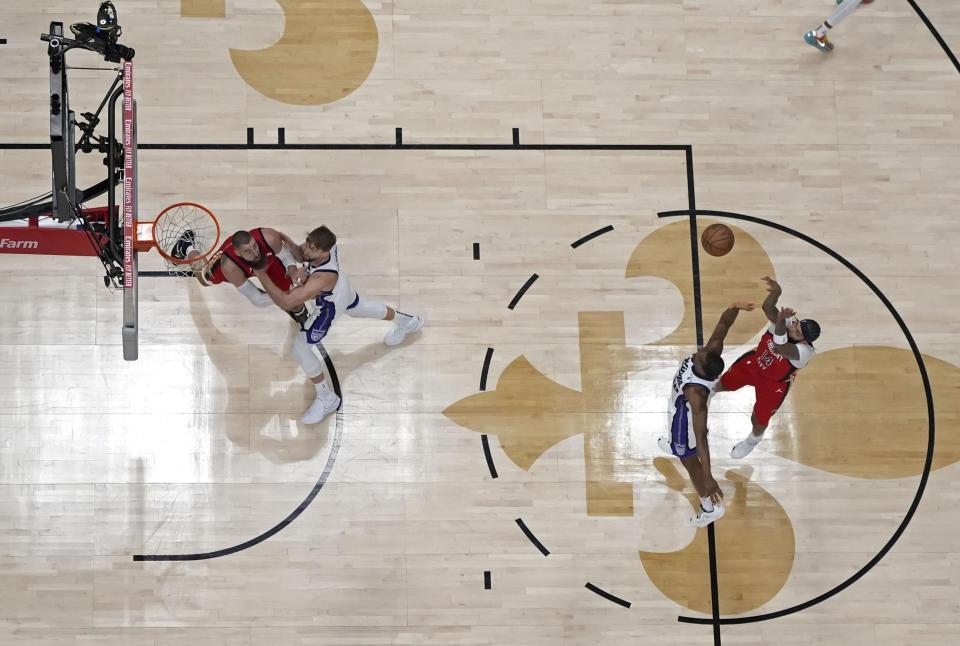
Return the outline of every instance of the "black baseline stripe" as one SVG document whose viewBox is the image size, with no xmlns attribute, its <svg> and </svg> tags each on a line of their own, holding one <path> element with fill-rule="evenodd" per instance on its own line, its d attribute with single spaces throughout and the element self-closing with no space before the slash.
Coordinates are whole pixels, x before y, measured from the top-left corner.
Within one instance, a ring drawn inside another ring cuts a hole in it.
<svg viewBox="0 0 960 646">
<path fill-rule="evenodd" d="M 929 378 L 922 356 L 914 339 L 900 314 L 889 300 L 869 278 L 849 261 L 839 254 L 819 241 L 786 226 L 756 217 L 732 212 L 698 209 L 697 214 L 731 218 L 750 222 L 778 230 L 801 239 L 834 258 L 864 282 L 883 303 L 899 325 L 908 342 L 918 366 L 926 399 L 928 420 L 928 441 L 924 467 L 915 496 L 904 518 L 892 536 L 876 555 L 862 568 L 840 584 L 815 598 L 779 611 L 754 616 L 720 619 L 719 623 L 725 625 L 759 622 L 786 616 L 809 608 L 832 597 L 856 582 L 880 562 L 900 538 L 916 512 L 926 487 L 931 469 L 935 440 L 935 410 Z M 680 616 L 679 622 L 702 624 L 714 622 L 703 618 Z M 690 216 L 689 210 L 658 212 L 658 217 Z"/>
<path fill-rule="evenodd" d="M 597 230 L 571 243 L 571 248 L 576 248 L 606 233 L 614 230 L 613 225 L 607 225 L 607 226 Z"/>
<path fill-rule="evenodd" d="M 492 588 L 491 577 L 491 571 L 484 571 L 484 589 L 488 590 Z"/>
<path fill-rule="evenodd" d="M 587 581 L 585 587 L 593 592 L 606 599 L 627 608 L 631 608 L 631 603 L 607 592 Z"/>
<path fill-rule="evenodd" d="M 172 278 L 187 278 L 195 276 L 193 272 L 177 271 L 172 272 L 166 271 L 158 271 L 151 270 L 147 271 L 140 271 L 137 273 L 138 277 L 159 278 L 169 277 Z"/>
<path fill-rule="evenodd" d="M 481 437 L 482 442 L 482 446 L 489 471 L 493 479 L 499 478 L 495 467 L 489 445 L 488 436 L 484 433 Z"/>
<path fill-rule="evenodd" d="M 951 50 L 932 23 L 913 0 L 907 0 L 939 44 L 946 54 L 948 58 L 960 74 L 960 62 Z"/>
<path fill-rule="evenodd" d="M 285 129 L 284 127 L 280 127 L 279 129 L 278 127 L 278 142 L 276 142 L 280 145 L 285 145 Z"/>
<path fill-rule="evenodd" d="M 306 497 L 286 518 L 269 530 L 245 542 L 231 547 L 209 552 L 185 554 L 133 554 L 133 561 L 188 561 L 209 559 L 228 555 L 241 551 L 258 544 L 278 533 L 295 520 L 313 501 L 325 484 L 331 472 L 337 457 L 342 438 L 343 421 L 342 410 L 342 395 L 334 366 L 322 343 L 316 344 L 322 355 L 330 376 L 334 392 L 341 397 L 341 408 L 336 411 L 335 431 L 330 453 L 324 468 L 317 482 L 311 491 Z"/>
<path fill-rule="evenodd" d="M 519 128 L 514 127 L 512 130 L 512 138 L 513 146 L 519 146 L 520 142 L 519 135 Z"/>
<path fill-rule="evenodd" d="M 139 150 L 275 150 L 279 149 L 324 150 L 462 150 L 473 151 L 485 150 L 568 151 L 684 151 L 690 147 L 683 145 L 644 145 L 622 144 L 492 144 L 441 143 L 403 144 L 399 146 L 395 143 L 387 144 L 337 143 L 303 143 L 280 145 L 274 144 L 178 143 L 164 144 L 138 143 Z M 8 145 L 15 148 L 17 144 Z M 49 143 L 42 146 L 48 147 Z"/>
<path fill-rule="evenodd" d="M 526 292 L 539 277 L 538 274 L 534 273 L 519 290 L 508 305 L 508 309 L 513 310 L 519 301 Z"/>
<path fill-rule="evenodd" d="M 522 519 L 518 518 L 515 521 L 527 537 L 539 550 L 544 556 L 548 556 L 550 553 L 548 549 L 540 542 L 526 526 Z"/>
<path fill-rule="evenodd" d="M 489 367 L 492 358 L 493 348 L 488 347 L 485 356 L 481 373 L 479 391 L 485 391 Z"/>
<path fill-rule="evenodd" d="M 254 146 L 254 128 L 249 126 L 246 130 L 247 142 L 247 146 Z M 142 149 L 144 145 L 140 144 L 138 148 Z"/>
<path fill-rule="evenodd" d="M 401 127 L 395 127 L 395 146 L 403 146 L 403 136 Z"/>
<path fill-rule="evenodd" d="M 398 144 L 326 143 L 262 144 L 246 143 L 138 143 L 138 150 L 384 150 L 451 150 L 474 151 L 490 150 L 557 151 L 684 151 L 690 147 L 687 145 L 592 144 L 455 144 L 426 143 L 420 144 Z M 49 149 L 50 143 L 0 143 L 0 149 Z"/>
</svg>

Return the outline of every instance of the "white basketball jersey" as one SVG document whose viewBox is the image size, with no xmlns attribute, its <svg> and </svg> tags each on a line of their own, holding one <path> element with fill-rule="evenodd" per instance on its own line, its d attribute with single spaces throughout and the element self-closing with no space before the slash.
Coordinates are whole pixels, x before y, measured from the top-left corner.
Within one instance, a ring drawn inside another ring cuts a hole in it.
<svg viewBox="0 0 960 646">
<path fill-rule="evenodd" d="M 329 272 L 337 274 L 338 278 L 332 292 L 323 293 L 317 297 L 317 306 L 321 299 L 334 304 L 336 311 L 336 316 L 343 314 L 349 306 L 353 304 L 357 296 L 350 284 L 349 279 L 340 267 L 338 247 L 335 243 L 330 252 L 330 258 L 325 262 L 317 266 L 307 266 L 308 275 L 321 272 Z"/>
<path fill-rule="evenodd" d="M 712 393 L 715 386 L 719 379 L 709 380 L 700 377 L 695 374 L 693 370 L 693 354 L 683 360 L 673 380 L 670 402 L 671 406 L 675 405 L 676 401 L 683 393 L 684 387 L 690 384 L 695 384 L 700 385 L 706 388 L 708 393 Z"/>
</svg>

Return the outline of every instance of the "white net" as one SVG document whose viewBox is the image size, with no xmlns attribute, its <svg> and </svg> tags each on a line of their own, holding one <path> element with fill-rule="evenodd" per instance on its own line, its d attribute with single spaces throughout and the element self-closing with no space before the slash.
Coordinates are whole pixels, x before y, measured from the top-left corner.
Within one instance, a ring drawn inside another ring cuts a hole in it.
<svg viewBox="0 0 960 646">
<path fill-rule="evenodd" d="M 183 203 L 170 206 L 162 212 L 153 226 L 153 238 L 171 273 L 181 273 L 187 271 L 193 266 L 201 264 L 219 240 L 219 226 L 214 216 L 202 206 L 191 203 Z"/>
</svg>

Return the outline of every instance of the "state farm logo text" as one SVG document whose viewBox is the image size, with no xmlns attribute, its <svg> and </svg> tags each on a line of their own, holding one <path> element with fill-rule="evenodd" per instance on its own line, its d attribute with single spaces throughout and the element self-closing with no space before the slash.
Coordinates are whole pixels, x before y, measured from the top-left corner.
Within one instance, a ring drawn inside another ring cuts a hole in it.
<svg viewBox="0 0 960 646">
<path fill-rule="evenodd" d="M 37 249 L 39 245 L 38 241 L 24 240 L 14 240 L 6 238 L 2 238 L 0 241 L 0 249 Z"/>
</svg>

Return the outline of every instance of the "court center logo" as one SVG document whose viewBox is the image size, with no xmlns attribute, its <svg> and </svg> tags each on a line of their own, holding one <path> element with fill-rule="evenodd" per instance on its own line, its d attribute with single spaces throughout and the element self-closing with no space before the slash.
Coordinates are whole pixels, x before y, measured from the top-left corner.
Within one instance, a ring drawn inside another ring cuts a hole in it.
<svg viewBox="0 0 960 646">
<path fill-rule="evenodd" d="M 665 429 L 632 426 L 633 400 L 643 399 L 644 374 L 670 366 L 665 389 L 680 358 L 691 351 L 695 333 L 694 307 L 690 276 L 690 234 L 688 222 L 675 222 L 653 232 L 636 247 L 626 267 L 625 279 L 652 275 L 672 282 L 684 297 L 684 316 L 678 328 L 650 346 L 635 347 L 627 345 L 623 311 L 578 312 L 581 390 L 564 387 L 540 371 L 523 354 L 512 359 L 499 376 L 495 388 L 472 394 L 450 405 L 443 413 L 453 422 L 479 433 L 497 436 L 504 453 L 517 466 L 527 471 L 557 444 L 576 436 L 583 436 L 586 511 L 589 516 L 633 516 L 634 482 L 655 479 L 664 487 L 683 493 L 694 510 L 698 498 L 670 458 L 656 456 L 656 439 Z M 823 350 L 799 373 L 784 407 L 772 420 L 757 460 L 784 459 L 839 476 L 843 482 L 914 478 L 923 472 L 927 445 L 926 400 L 915 355 L 901 347 L 860 345 Z M 728 510 L 715 532 L 721 614 L 743 614 L 766 604 L 785 587 L 797 560 L 794 522 L 772 492 L 777 488 L 751 480 L 751 458 L 733 465 L 728 458 L 728 445 L 713 442 L 714 472 L 725 475 Z M 712 325 L 729 302 L 751 295 L 758 302 L 764 298 L 761 276 L 774 274 L 772 261 L 760 243 L 743 229 L 731 225 L 737 241 L 733 251 L 720 259 L 700 253 L 700 274 L 704 328 Z M 674 552 L 637 551 L 647 577 L 663 594 L 684 608 L 708 614 L 712 612 L 710 582 L 704 571 L 708 559 L 707 530 L 700 529 L 688 545 Z M 960 421 L 960 399 L 950 392 L 950 384 L 960 383 L 960 368 L 924 354 L 939 418 Z M 759 310 L 741 315 L 726 342 L 727 352 L 756 338 L 767 322 Z M 960 442 L 954 437 L 938 439 L 934 470 L 960 460 Z M 812 532 L 848 533 L 852 545 L 863 539 L 859 528 L 820 527 L 816 519 L 798 518 L 807 537 Z M 821 320 L 825 340 L 844 321 L 803 309 L 804 314 Z M 894 520 L 906 510 L 891 508 L 882 512 Z M 642 445 L 645 458 L 639 458 L 630 448 Z M 666 365 L 663 358 L 667 346 L 675 349 Z M 666 422 L 666 392 L 664 388 L 662 420 Z M 862 553 L 881 546 L 860 544 Z M 810 496 L 818 496 L 816 485 L 810 485 Z M 701 231 L 712 222 L 700 219 Z M 723 473 L 721 464 L 737 467 Z"/>
</svg>

